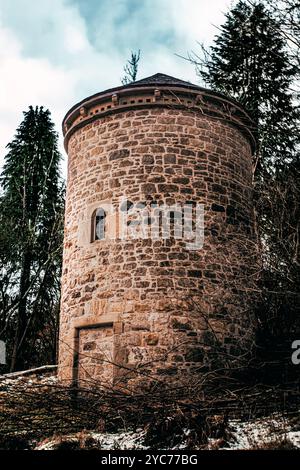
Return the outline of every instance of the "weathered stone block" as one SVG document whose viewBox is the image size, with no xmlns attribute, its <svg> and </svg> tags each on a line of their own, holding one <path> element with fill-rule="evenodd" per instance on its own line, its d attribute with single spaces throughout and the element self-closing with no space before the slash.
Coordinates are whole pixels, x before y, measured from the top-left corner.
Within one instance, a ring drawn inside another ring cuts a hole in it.
<svg viewBox="0 0 300 470">
<path fill-rule="evenodd" d="M 159 340 L 159 336 L 153 333 L 149 333 L 145 338 L 145 343 L 150 346 L 156 346 L 158 344 Z"/>
<path fill-rule="evenodd" d="M 110 161 L 122 159 L 129 157 L 129 155 L 130 153 L 128 149 L 119 149 L 121 150 L 116 150 L 110 153 L 109 155 L 109 159 Z"/>
</svg>

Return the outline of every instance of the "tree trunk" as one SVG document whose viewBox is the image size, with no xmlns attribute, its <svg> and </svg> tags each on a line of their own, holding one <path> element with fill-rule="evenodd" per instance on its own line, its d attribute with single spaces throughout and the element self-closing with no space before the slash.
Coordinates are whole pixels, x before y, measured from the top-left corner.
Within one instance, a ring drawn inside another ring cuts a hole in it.
<svg viewBox="0 0 300 470">
<path fill-rule="evenodd" d="M 25 252 L 23 256 L 21 272 L 19 288 L 19 304 L 17 310 L 17 314 L 16 329 L 14 338 L 12 354 L 10 368 L 10 373 L 20 369 L 23 365 L 19 346 L 20 340 L 26 327 L 27 313 L 27 302 L 28 290 L 30 283 L 30 279 L 31 257 L 29 252 Z"/>
</svg>

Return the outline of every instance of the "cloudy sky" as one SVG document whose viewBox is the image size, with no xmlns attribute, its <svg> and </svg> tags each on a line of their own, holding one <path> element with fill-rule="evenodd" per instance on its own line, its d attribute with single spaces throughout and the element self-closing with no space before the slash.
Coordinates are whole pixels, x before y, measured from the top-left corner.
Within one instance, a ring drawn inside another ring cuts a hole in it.
<svg viewBox="0 0 300 470">
<path fill-rule="evenodd" d="M 123 67 L 131 52 L 141 49 L 141 58 L 138 78 L 142 78 L 158 72 L 164 73 L 197 83 L 198 79 L 191 65 L 174 54 L 186 55 L 187 51 L 197 50 L 197 41 L 210 44 L 217 31 L 215 27 L 223 22 L 224 14 L 232 2 L 231 0 L 0 0 L 0 167 L 5 153 L 5 146 L 12 138 L 15 130 L 22 119 L 22 111 L 27 109 L 29 105 L 43 105 L 49 108 L 59 133 L 62 119 L 68 109 L 78 101 L 89 95 L 110 87 L 118 86 L 123 75 Z"/>
</svg>

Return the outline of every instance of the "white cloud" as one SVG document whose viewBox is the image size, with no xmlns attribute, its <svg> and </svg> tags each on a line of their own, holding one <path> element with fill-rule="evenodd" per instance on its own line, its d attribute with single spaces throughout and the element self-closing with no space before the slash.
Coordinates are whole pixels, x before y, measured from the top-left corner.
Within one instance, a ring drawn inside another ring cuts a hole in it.
<svg viewBox="0 0 300 470">
<path fill-rule="evenodd" d="M 74 54 L 82 52 L 86 50 L 89 46 L 87 39 L 83 31 L 79 31 L 77 27 L 75 25 L 67 24 L 65 30 L 65 39 L 64 44 L 65 42 L 66 51 L 72 54 Z"/>
<path fill-rule="evenodd" d="M 224 21 L 224 15 L 225 14 L 233 0 L 177 0 L 169 2 L 170 14 L 176 27 L 177 33 L 182 38 L 183 44 L 189 48 L 193 47 L 197 41 L 209 43 L 217 32 L 215 26 L 219 26 Z"/>
<path fill-rule="evenodd" d="M 30 9 L 33 17 L 36 13 L 36 22 L 43 20 L 47 9 L 50 23 L 55 26 L 52 31 L 51 35 L 47 32 L 51 55 L 45 46 L 44 53 L 30 55 L 25 53 L 26 48 L 19 34 L 13 29 L 3 26 L 0 15 L 0 42 L 1 46 L 0 55 L 1 82 L 0 93 L 0 165 L 2 164 L 6 145 L 12 138 L 16 128 L 23 118 L 22 111 L 27 109 L 29 105 L 42 105 L 50 109 L 56 128 L 60 132 L 62 119 L 69 107 L 86 95 L 94 91 L 95 84 L 101 82 L 101 76 L 105 75 L 99 65 L 113 72 L 117 67 L 109 57 L 100 57 L 90 44 L 87 38 L 84 22 L 74 8 L 65 4 L 63 0 L 55 0 L 55 9 L 52 1 L 44 0 L 44 7 L 43 12 L 35 12 L 33 7 L 27 4 L 26 17 Z M 65 57 L 65 64 L 62 60 L 55 61 L 52 56 L 56 47 L 58 55 Z M 53 21 L 57 18 L 72 19 L 72 24 L 66 21 Z M 34 28 L 27 31 L 28 35 L 36 35 Z M 109 86 L 109 81 L 105 76 L 103 81 Z M 21 9 L 23 1 L 19 2 Z M 41 13 L 41 19 L 37 14 Z M 39 42 L 39 36 L 35 40 Z"/>
<path fill-rule="evenodd" d="M 0 0 L 0 65 L 1 75 L 0 98 L 0 167 L 5 153 L 5 146 L 12 138 L 16 128 L 22 120 L 22 111 L 27 109 L 29 105 L 42 105 L 50 109 L 57 129 L 60 133 L 62 119 L 67 110 L 76 102 L 91 94 L 109 87 L 118 86 L 123 73 L 123 66 L 131 49 L 142 48 L 142 57 L 139 78 L 159 72 L 170 74 L 186 80 L 195 81 L 196 77 L 193 67 L 180 58 L 176 57 L 175 53 L 184 54 L 197 46 L 196 41 L 211 40 L 215 30 L 211 23 L 221 24 L 223 11 L 231 0 L 163 0 L 146 0 L 133 4 L 134 8 L 130 11 L 131 0 L 101 0 L 91 17 L 84 17 L 80 8 L 82 0 Z"/>
<path fill-rule="evenodd" d="M 57 126 L 65 110 L 65 106 L 75 98 L 74 93 L 76 81 L 70 72 L 60 67 L 55 67 L 46 59 L 24 58 L 21 53 L 21 46 L 11 34 L 9 31 L 0 28 L 0 43 L 5 45 L 0 56 L 1 81 L 0 92 L 0 121 L 1 125 L 0 138 L 0 149 L 2 159 L 5 153 L 4 147 L 12 138 L 16 128 L 22 119 L 22 111 L 27 109 L 29 105 L 43 105 L 51 110 Z"/>
</svg>

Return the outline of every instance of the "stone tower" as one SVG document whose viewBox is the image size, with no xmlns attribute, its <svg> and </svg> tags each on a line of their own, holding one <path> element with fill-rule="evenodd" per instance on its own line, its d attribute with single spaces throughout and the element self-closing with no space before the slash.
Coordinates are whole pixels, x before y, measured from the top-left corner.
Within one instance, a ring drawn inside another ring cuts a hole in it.
<svg viewBox="0 0 300 470">
<path fill-rule="evenodd" d="M 252 204 L 252 155 L 255 144 L 251 120 L 239 104 L 222 95 L 163 74 L 158 74 L 142 80 L 95 94 L 77 104 L 67 113 L 63 123 L 66 150 L 69 155 L 60 325 L 59 376 L 64 382 L 88 386 L 95 382 L 133 386 L 149 381 L 149 377 L 161 380 L 179 380 L 232 360 L 249 349 L 253 338 L 252 285 L 255 275 L 256 248 Z M 151 232 L 152 225 L 163 224 L 166 206 L 173 209 L 168 212 L 170 233 L 165 237 L 164 228 Z M 200 243 L 188 243 L 181 228 L 185 224 L 190 227 L 191 241 L 195 233 L 201 233 Z M 192 208 L 187 217 L 178 208 L 185 205 Z M 197 217 L 198 206 L 204 208 L 204 226 L 202 216 Z"/>
</svg>

